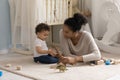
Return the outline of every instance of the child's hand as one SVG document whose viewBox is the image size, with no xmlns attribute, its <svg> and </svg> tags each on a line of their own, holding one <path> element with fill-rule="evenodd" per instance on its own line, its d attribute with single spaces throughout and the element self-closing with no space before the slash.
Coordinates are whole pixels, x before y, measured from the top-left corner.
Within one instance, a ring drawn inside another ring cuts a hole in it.
<svg viewBox="0 0 120 80">
<path fill-rule="evenodd" d="M 56 54 L 54 50 L 50 49 L 48 50 L 48 54 L 50 54 L 52 56 L 56 56 Z"/>
</svg>

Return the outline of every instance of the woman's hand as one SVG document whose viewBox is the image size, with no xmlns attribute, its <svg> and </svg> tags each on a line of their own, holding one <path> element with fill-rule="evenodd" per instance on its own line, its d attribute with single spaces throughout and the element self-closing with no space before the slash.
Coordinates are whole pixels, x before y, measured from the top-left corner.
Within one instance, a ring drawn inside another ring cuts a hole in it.
<svg viewBox="0 0 120 80">
<path fill-rule="evenodd" d="M 68 63 L 72 65 L 76 64 L 77 62 L 75 57 L 68 57 L 66 58 L 70 61 Z"/>
<path fill-rule="evenodd" d="M 77 61 L 76 60 L 74 57 L 64 57 L 61 61 L 62 63 L 67 64 L 72 64 L 70 65 L 76 64 Z"/>
</svg>

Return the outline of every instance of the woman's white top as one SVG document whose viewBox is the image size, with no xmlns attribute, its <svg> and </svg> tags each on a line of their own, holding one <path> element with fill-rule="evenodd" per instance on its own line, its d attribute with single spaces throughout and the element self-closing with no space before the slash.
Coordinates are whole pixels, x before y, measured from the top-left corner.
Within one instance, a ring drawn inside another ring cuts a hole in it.
<svg viewBox="0 0 120 80">
<path fill-rule="evenodd" d="M 66 56 L 82 56 L 83 57 L 83 61 L 86 62 L 95 60 L 99 60 L 101 58 L 101 54 L 94 40 L 92 35 L 90 35 L 92 34 L 86 31 L 80 31 L 82 32 L 81 39 L 80 37 L 79 41 L 77 45 L 73 45 L 72 41 L 70 40 L 72 39 L 69 39 L 65 38 L 63 34 L 63 30 L 61 30 L 60 33 L 60 41 L 61 47 L 63 51 L 63 55 Z"/>
</svg>

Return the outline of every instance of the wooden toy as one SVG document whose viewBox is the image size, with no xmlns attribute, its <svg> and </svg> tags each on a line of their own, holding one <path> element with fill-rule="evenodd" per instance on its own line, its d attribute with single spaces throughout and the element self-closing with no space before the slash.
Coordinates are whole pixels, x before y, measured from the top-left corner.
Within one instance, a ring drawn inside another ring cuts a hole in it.
<svg viewBox="0 0 120 80">
<path fill-rule="evenodd" d="M 120 64 L 120 60 L 110 59 L 106 59 L 105 62 L 106 65 L 115 65 Z"/>
<path fill-rule="evenodd" d="M 58 65 L 57 63 L 56 69 L 59 69 L 59 72 L 64 72 L 68 69 L 66 69 L 66 64 L 69 62 L 68 59 L 64 58 L 64 56 L 60 53 L 59 49 L 55 46 L 52 47 L 56 50 L 56 56 L 59 60 Z"/>
<path fill-rule="evenodd" d="M 59 63 L 57 67 L 55 68 L 60 70 L 58 71 L 60 72 L 65 72 L 67 70 L 66 65 L 62 64 L 64 63 Z"/>
<path fill-rule="evenodd" d="M 5 64 L 7 65 L 4 67 L 8 67 L 8 68 L 12 66 L 11 64 Z"/>
<path fill-rule="evenodd" d="M 96 66 L 97 65 L 101 65 L 104 64 L 104 60 L 97 60 L 99 61 L 95 61 Z"/>
<path fill-rule="evenodd" d="M 113 62 L 114 65 L 120 64 L 120 60 L 114 60 L 114 64 Z"/>
<path fill-rule="evenodd" d="M 111 64 L 114 64 L 115 63 L 115 59 L 110 59 Z"/>
<path fill-rule="evenodd" d="M 55 68 L 59 65 L 52 65 L 51 64 L 50 69 L 57 69 Z"/>
<path fill-rule="evenodd" d="M 58 64 L 59 63 L 63 63 L 65 66 L 69 61 L 69 60 L 65 58 L 64 57 L 60 52 L 58 48 L 57 47 L 53 45 L 52 47 L 56 50 L 56 56 L 59 60 Z"/>
<path fill-rule="evenodd" d="M 21 70 L 22 68 L 22 66 L 16 66 L 16 70 Z"/>
</svg>

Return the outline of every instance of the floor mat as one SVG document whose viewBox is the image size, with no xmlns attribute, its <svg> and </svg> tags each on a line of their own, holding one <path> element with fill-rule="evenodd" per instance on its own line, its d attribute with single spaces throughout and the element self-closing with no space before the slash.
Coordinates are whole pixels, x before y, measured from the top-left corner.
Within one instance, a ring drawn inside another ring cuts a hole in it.
<svg viewBox="0 0 120 80">
<path fill-rule="evenodd" d="M 107 66 L 105 65 L 91 66 L 87 64 L 79 64 L 75 66 L 70 66 L 66 67 L 69 69 L 66 72 L 62 73 L 61 74 L 58 70 L 52 69 L 50 69 L 50 66 L 52 65 L 40 64 L 34 63 L 33 60 L 32 56 L 28 56 L 17 54 L 8 54 L 10 55 L 2 56 L 0 56 L 0 65 L 1 68 L 17 74 L 28 77 L 35 80 L 104 80 L 108 79 L 113 76 L 117 74 L 120 74 L 120 65 L 111 65 Z M 116 55 L 112 55 L 104 53 L 104 57 L 116 58 L 120 58 L 120 56 Z M 15 70 L 16 65 L 17 66 L 20 65 L 22 66 L 22 70 L 18 71 Z M 7 63 L 12 64 L 12 67 L 8 68 L 5 67 L 6 64 L 9 64 Z M 4 59 L 1 59 L 1 57 L 3 58 Z M 54 65 L 56 64 L 51 64 Z M 6 57 L 4 58 L 2 57 Z"/>
</svg>

